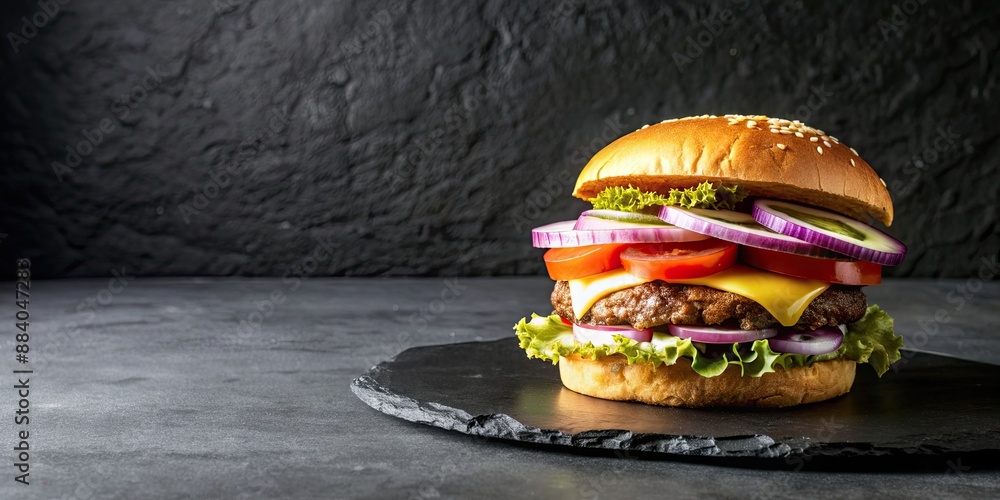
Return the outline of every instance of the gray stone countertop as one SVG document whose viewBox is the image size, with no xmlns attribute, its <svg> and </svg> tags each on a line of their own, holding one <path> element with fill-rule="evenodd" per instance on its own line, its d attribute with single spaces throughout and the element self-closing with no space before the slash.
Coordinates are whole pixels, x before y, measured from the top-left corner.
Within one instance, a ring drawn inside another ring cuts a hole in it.
<svg viewBox="0 0 1000 500">
<path fill-rule="evenodd" d="M 386 498 L 502 497 L 509 498 L 751 497 L 797 498 L 814 494 L 837 497 L 995 497 L 1000 489 L 1000 471 L 970 469 L 959 462 L 942 463 L 939 472 L 846 473 L 773 471 L 669 461 L 625 460 L 487 441 L 399 420 L 370 409 L 350 392 L 349 383 L 373 365 L 413 346 L 500 338 L 512 335 L 511 324 L 531 312 L 548 313 L 551 282 L 546 278 L 310 279 L 288 282 L 277 279 L 137 279 L 110 286 L 107 280 L 35 281 L 31 297 L 31 485 L 15 484 L 10 464 L 0 490 L 3 498 L 290 497 Z M 869 301 L 889 310 L 911 347 L 1000 364 L 1000 284 L 965 280 L 892 280 L 867 290 Z M 2 386 L 14 384 L 12 334 L 4 337 Z M 0 426 L 9 464 L 15 430 L 9 413 Z M 17 395 L 10 388 L 2 393 L 3 412 L 13 412 Z M 12 321 L 14 307 L 12 294 L 0 311 Z"/>
</svg>

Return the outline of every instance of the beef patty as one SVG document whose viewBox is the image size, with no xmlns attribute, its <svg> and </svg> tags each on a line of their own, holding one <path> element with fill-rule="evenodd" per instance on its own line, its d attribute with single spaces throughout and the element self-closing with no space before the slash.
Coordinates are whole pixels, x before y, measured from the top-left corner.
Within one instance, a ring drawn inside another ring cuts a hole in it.
<svg viewBox="0 0 1000 500">
<path fill-rule="evenodd" d="M 612 325 L 630 324 L 638 330 L 667 324 L 737 325 L 743 329 L 758 329 L 776 327 L 781 325 L 763 306 L 752 300 L 736 294 L 704 286 L 672 284 L 661 281 L 655 281 L 615 292 L 597 301 L 587 314 L 577 322 L 587 324 Z M 813 329 L 823 326 L 833 326 L 857 321 L 864 315 L 867 305 L 866 298 L 860 287 L 852 286 L 832 285 L 814 300 L 806 309 L 795 326 L 804 329 Z M 568 282 L 558 281 L 551 296 L 551 301 L 556 313 L 565 318 L 574 318 Z"/>
</svg>

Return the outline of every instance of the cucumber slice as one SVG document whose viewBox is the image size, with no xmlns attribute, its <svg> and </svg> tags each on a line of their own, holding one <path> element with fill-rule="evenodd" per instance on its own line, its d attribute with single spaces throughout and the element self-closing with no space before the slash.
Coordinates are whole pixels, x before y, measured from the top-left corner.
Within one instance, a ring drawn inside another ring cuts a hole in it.
<svg viewBox="0 0 1000 500">
<path fill-rule="evenodd" d="M 664 226 L 669 224 L 658 217 L 654 215 L 605 209 L 593 209 L 582 212 L 581 217 L 593 217 L 620 222 Z"/>
</svg>

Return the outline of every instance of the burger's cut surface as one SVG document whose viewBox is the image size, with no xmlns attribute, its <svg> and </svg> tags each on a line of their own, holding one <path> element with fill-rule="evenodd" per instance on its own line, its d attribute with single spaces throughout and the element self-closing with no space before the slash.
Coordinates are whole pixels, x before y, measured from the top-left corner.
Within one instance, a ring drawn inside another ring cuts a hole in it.
<svg viewBox="0 0 1000 500">
<path fill-rule="evenodd" d="M 535 247 L 549 248 L 544 257 L 549 274 L 556 282 L 551 301 L 555 314 L 522 319 L 514 328 L 527 355 L 558 363 L 564 386 L 595 397 L 674 406 L 787 406 L 825 400 L 850 391 L 856 364 L 869 363 L 881 376 L 899 356 L 902 339 L 894 334 L 891 317 L 876 306 L 868 306 L 862 287 L 880 283 L 882 266 L 899 264 L 905 253 L 905 246 L 867 223 L 873 218 L 891 225 L 893 209 L 883 181 L 855 151 L 824 132 L 796 121 L 757 116 L 705 116 L 663 121 L 620 138 L 597 153 L 580 174 L 573 194 L 594 204 L 576 220 L 545 225 L 532 231 Z"/>
</svg>

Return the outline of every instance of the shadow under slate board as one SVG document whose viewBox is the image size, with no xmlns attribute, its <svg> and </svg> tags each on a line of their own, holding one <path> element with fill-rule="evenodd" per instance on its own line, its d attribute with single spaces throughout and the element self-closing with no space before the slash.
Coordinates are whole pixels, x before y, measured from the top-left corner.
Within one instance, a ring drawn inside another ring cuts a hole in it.
<svg viewBox="0 0 1000 500">
<path fill-rule="evenodd" d="M 869 366 L 859 365 L 855 384 L 850 394 L 825 402 L 784 409 L 753 410 L 672 408 L 603 400 L 575 393 L 561 386 L 557 367 L 539 360 L 528 360 L 514 339 L 411 348 L 353 381 L 352 391 L 369 406 L 397 418 L 464 433 L 564 450 L 585 450 L 646 458 L 665 458 L 754 467 L 786 467 L 790 465 L 831 468 L 914 466 L 922 461 L 943 471 L 948 457 L 961 458 L 964 467 L 972 461 L 1000 464 L 1000 367 L 927 353 L 907 352 L 898 367 L 879 380 Z"/>
</svg>

